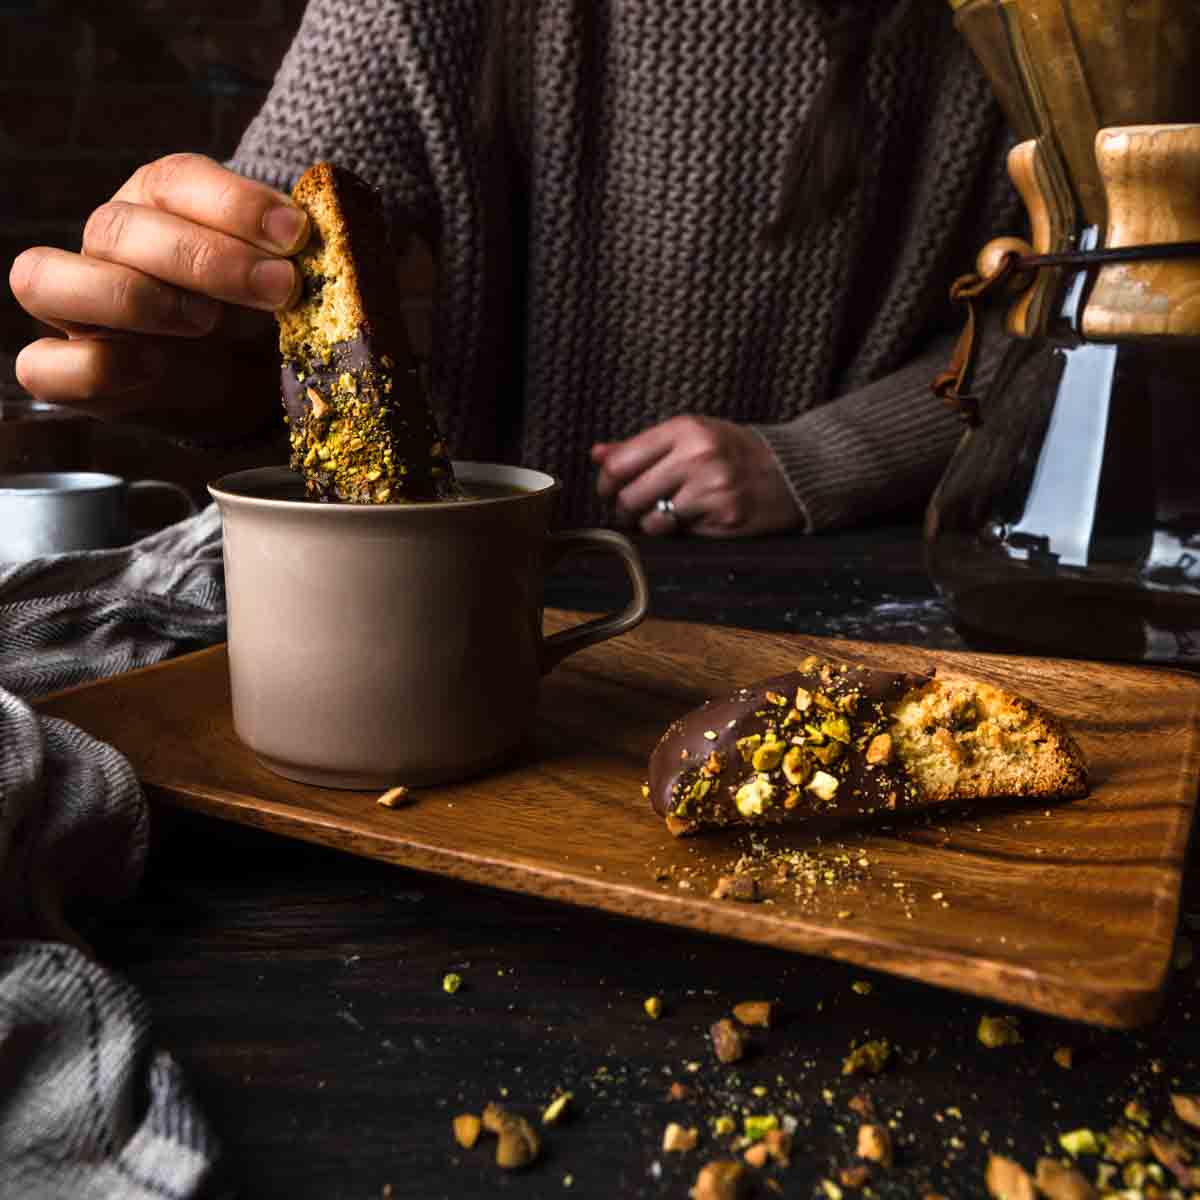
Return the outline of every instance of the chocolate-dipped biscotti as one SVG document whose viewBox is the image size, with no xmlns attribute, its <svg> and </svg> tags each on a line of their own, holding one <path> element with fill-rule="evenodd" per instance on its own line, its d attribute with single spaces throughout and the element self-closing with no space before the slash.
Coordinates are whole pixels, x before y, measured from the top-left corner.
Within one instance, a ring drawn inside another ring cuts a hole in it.
<svg viewBox="0 0 1200 1200">
<path fill-rule="evenodd" d="M 389 503 L 446 498 L 455 493 L 448 454 L 413 367 L 407 333 L 397 299 L 394 258 L 390 250 L 382 208 L 374 191 L 347 169 L 321 161 L 308 169 L 293 188 L 293 199 L 310 217 L 313 233 L 296 259 L 304 283 L 301 299 L 294 308 L 277 314 L 282 362 L 282 393 L 291 446 L 290 466 L 303 476 L 309 498 L 357 503 Z"/>
<path fill-rule="evenodd" d="M 817 817 L 839 819 L 951 801 L 1005 797 L 1073 797 L 1088 790 L 1082 752 L 1056 720 L 1029 701 L 984 682 L 960 676 L 920 675 L 882 671 L 809 658 L 794 672 L 772 678 L 695 709 L 667 729 L 650 758 L 648 789 L 652 804 L 676 836 L 727 825 L 766 824 Z"/>
</svg>

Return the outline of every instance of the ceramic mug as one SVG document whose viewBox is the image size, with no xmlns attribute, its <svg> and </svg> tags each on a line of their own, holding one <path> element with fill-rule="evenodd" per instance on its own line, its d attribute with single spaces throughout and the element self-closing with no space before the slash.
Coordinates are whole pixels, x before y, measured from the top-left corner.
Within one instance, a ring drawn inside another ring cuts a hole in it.
<svg viewBox="0 0 1200 1200">
<path fill-rule="evenodd" d="M 197 511 L 188 491 L 173 483 L 151 479 L 128 482 L 117 476 L 97 472 L 63 471 L 59 472 L 32 472 L 0 475 L 0 562 L 23 562 L 35 557 L 75 551 L 102 549 L 126 544 L 133 538 L 129 518 L 129 494 L 153 492 L 169 494 L 180 503 L 180 519 Z"/>
<path fill-rule="evenodd" d="M 467 499 L 402 505 L 322 504 L 304 499 L 299 477 L 282 467 L 236 472 L 210 486 L 223 520 L 230 678 L 235 732 L 267 768 L 290 779 L 329 787 L 371 788 L 438 783 L 473 775 L 499 764 L 516 749 L 532 726 L 540 678 L 570 653 L 635 628 L 648 611 L 648 585 L 637 551 L 627 537 L 605 530 L 548 531 L 559 485 L 549 474 L 523 468 L 463 462 L 454 467 Z M 632 584 L 633 598 L 624 610 L 545 637 L 541 631 L 543 577 L 561 558 L 579 549 L 618 554 Z"/>
</svg>

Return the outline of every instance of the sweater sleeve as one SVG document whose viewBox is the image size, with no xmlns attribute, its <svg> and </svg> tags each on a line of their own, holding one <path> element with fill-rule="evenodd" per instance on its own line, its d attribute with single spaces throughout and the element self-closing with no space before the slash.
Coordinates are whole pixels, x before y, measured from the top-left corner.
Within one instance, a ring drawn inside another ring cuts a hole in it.
<svg viewBox="0 0 1200 1200">
<path fill-rule="evenodd" d="M 949 363 L 957 334 L 939 336 L 926 351 L 900 369 L 815 408 L 786 423 L 752 426 L 773 451 L 801 513 L 805 532 L 819 532 L 854 524 L 901 506 L 925 499 L 932 493 L 962 435 L 964 422 L 931 392 L 931 381 Z M 975 391 L 985 388 L 1003 356 L 1007 341 L 1000 330 L 988 327 L 974 378 Z"/>
</svg>

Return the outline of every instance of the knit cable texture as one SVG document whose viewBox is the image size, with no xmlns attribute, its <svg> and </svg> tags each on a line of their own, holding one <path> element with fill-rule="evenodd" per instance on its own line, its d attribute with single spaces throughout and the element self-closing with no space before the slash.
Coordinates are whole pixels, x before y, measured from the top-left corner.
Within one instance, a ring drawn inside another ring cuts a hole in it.
<svg viewBox="0 0 1200 1200">
<path fill-rule="evenodd" d="M 573 522 L 602 518 L 587 450 L 685 411 L 749 423 L 764 431 L 813 530 L 860 519 L 937 478 L 958 433 L 953 420 L 907 371 L 947 328 L 946 287 L 986 239 L 1014 219 L 1013 194 L 1002 174 L 1006 136 L 988 88 L 940 4 L 913 5 L 911 22 L 872 51 L 865 80 L 873 114 L 856 188 L 831 223 L 803 230 L 778 249 L 761 238 L 781 192 L 788 149 L 828 65 L 814 0 L 676 0 L 668 5 L 566 0 L 537 6 L 533 27 L 517 37 L 519 158 L 508 165 L 527 225 L 500 232 L 523 250 L 513 271 L 491 250 L 485 162 L 472 122 L 481 37 L 480 0 L 312 0 L 272 90 L 231 162 L 237 170 L 285 188 L 320 157 L 343 162 L 381 189 L 396 221 L 436 237 L 438 264 L 432 382 L 435 403 L 457 458 L 517 459 L 563 478 L 563 517 Z M 867 404 L 887 439 L 860 436 Z M 519 368 L 516 398 L 503 391 L 514 358 Z"/>
</svg>

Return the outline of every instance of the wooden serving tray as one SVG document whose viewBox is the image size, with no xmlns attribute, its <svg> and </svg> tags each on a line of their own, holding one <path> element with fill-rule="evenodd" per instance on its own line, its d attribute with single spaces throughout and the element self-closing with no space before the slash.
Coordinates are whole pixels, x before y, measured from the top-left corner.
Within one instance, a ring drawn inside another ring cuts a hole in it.
<svg viewBox="0 0 1200 1200">
<path fill-rule="evenodd" d="M 1199 679 L 1173 672 L 1097 663 L 940 652 L 649 620 L 632 634 L 580 653 L 546 677 L 532 743 L 516 762 L 483 778 L 421 791 L 409 807 L 385 810 L 371 793 L 327 790 L 286 781 L 261 766 L 232 730 L 224 646 L 46 698 L 39 709 L 67 719 L 125 752 L 156 801 L 406 866 L 645 919 L 847 961 L 1098 1025 L 1129 1027 L 1153 1017 L 1171 959 L 1183 868 L 1197 792 Z M 1088 757 L 1093 786 L 1089 797 L 1056 806 L 983 805 L 824 834 L 798 829 L 755 834 L 725 832 L 675 841 L 649 809 L 639 790 L 651 748 L 669 721 L 710 696 L 790 668 L 809 652 L 899 669 L 946 668 L 975 674 L 1028 695 L 1063 718 Z M 768 902 L 748 903 L 710 898 L 715 883 L 745 853 L 756 867 Z M 549 629 L 575 623 L 576 614 L 548 612 Z"/>
</svg>

